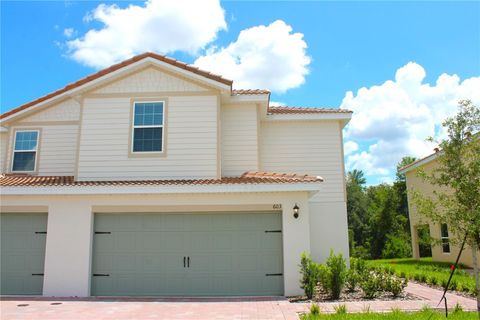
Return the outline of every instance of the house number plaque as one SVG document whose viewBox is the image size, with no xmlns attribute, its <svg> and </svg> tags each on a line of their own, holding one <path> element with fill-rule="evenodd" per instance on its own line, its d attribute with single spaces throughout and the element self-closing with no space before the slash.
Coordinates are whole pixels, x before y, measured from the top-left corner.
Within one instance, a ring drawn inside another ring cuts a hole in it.
<svg viewBox="0 0 480 320">
<path fill-rule="evenodd" d="M 273 209 L 282 209 L 282 204 L 273 204 Z"/>
</svg>

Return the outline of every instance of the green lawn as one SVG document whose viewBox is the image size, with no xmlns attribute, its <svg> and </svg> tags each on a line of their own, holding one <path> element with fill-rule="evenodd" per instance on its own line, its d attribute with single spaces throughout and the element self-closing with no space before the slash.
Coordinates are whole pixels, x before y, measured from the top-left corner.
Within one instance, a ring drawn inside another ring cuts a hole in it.
<svg viewBox="0 0 480 320">
<path fill-rule="evenodd" d="M 345 319 L 350 320 L 399 320 L 408 320 L 412 319 L 423 320 L 438 320 L 442 319 L 457 320 L 463 320 L 478 319 L 477 313 L 473 312 L 458 312 L 450 313 L 447 319 L 444 314 L 445 313 L 430 311 L 432 310 L 426 310 L 426 311 L 410 313 L 395 311 L 387 313 L 368 313 L 346 314 L 333 314 L 307 315 L 301 316 L 301 320 L 341 320 Z"/>
<path fill-rule="evenodd" d="M 450 263 L 434 262 L 429 258 L 422 258 L 418 260 L 413 259 L 397 259 L 375 260 L 366 261 L 368 264 L 372 266 L 381 268 L 389 272 L 394 272 L 397 276 L 420 282 L 444 287 L 450 274 Z M 456 271 L 449 288 L 455 290 L 465 292 L 472 294 L 475 292 L 475 281 L 473 276 L 462 270 L 464 266 L 460 266 Z"/>
</svg>

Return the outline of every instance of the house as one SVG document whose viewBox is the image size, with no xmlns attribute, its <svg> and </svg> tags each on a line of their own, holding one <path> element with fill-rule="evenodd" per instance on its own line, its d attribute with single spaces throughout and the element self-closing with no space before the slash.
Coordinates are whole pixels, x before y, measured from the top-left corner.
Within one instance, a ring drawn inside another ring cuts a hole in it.
<svg viewBox="0 0 480 320">
<path fill-rule="evenodd" d="M 269 107 L 269 90 L 232 90 L 232 81 L 164 56 L 146 53 L 112 66 L 1 115 L 1 231 L 2 235 L 1 266 L 1 293 L 58 296 L 250 295 L 297 295 L 303 292 L 299 286 L 299 260 L 302 252 L 310 252 L 315 260 L 324 261 L 331 249 L 348 257 L 348 246 L 342 130 L 352 116 L 348 110 L 292 107 Z"/>
<path fill-rule="evenodd" d="M 428 174 L 433 172 L 438 166 L 438 158 L 441 153 L 437 151 L 432 154 L 400 169 L 399 172 L 406 175 L 406 179 L 410 225 L 412 238 L 412 249 L 413 257 L 417 259 L 421 258 L 419 232 L 426 231 L 429 236 L 434 240 L 431 244 L 431 254 L 433 261 L 446 262 L 455 263 L 461 246 L 449 240 L 454 237 L 446 223 L 440 224 L 432 221 L 426 217 L 419 214 L 412 198 L 414 190 L 420 192 L 426 196 L 432 196 L 434 191 L 439 188 L 430 184 L 417 175 L 421 170 Z M 469 267 L 473 266 L 472 252 L 470 247 L 465 246 L 459 262 Z"/>
</svg>

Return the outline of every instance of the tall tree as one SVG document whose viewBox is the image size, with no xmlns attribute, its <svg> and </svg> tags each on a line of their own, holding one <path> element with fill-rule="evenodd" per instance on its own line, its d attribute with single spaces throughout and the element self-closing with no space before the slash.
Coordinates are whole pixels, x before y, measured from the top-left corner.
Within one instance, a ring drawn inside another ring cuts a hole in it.
<svg viewBox="0 0 480 320">
<path fill-rule="evenodd" d="M 478 270 L 477 252 L 480 248 L 480 133 L 480 109 L 469 101 L 460 101 L 459 106 L 459 112 L 453 117 L 447 119 L 442 124 L 449 137 L 439 142 L 440 152 L 438 159 L 438 165 L 431 173 L 420 172 L 420 176 L 427 182 L 437 187 L 435 192 L 430 196 L 422 194 L 418 190 L 414 192 L 414 200 L 419 212 L 437 223 L 446 223 L 454 236 L 461 239 L 465 237 L 472 250 L 477 292 L 477 308 L 480 313 L 480 280 Z M 429 140 L 434 141 L 431 137 Z"/>
<path fill-rule="evenodd" d="M 408 234 L 410 231 L 410 227 L 408 209 L 408 201 L 407 194 L 406 179 L 405 174 L 400 174 L 399 169 L 412 163 L 417 159 L 410 156 L 404 156 L 401 160 L 397 165 L 396 179 L 393 186 L 398 197 L 397 206 L 397 213 L 404 217 L 407 221 L 404 225 L 404 231 Z"/>
<path fill-rule="evenodd" d="M 365 248 L 365 230 L 368 220 L 366 216 L 367 200 L 364 192 L 366 180 L 362 171 L 356 170 L 348 172 L 346 185 L 347 193 L 347 207 L 349 231 L 349 236 L 350 248 L 352 255 L 356 256 L 358 251 L 365 251 L 360 248 Z"/>
</svg>

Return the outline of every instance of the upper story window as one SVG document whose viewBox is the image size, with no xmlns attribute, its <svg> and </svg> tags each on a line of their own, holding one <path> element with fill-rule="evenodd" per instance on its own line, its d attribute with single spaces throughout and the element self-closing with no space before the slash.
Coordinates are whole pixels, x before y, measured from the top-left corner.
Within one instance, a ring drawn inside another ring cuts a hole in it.
<svg viewBox="0 0 480 320">
<path fill-rule="evenodd" d="M 24 130 L 15 132 L 15 137 L 13 153 L 12 172 L 31 172 L 35 171 L 36 165 L 39 131 L 37 130 Z"/>
<path fill-rule="evenodd" d="M 134 102 L 133 119 L 133 135 L 132 152 L 138 153 L 145 152 L 143 153 L 152 152 L 163 152 L 164 120 L 164 101 L 158 102 Z"/>
<path fill-rule="evenodd" d="M 448 228 L 447 224 L 443 223 L 442 225 L 441 223 L 441 233 L 442 249 L 443 253 L 450 253 L 450 249 L 449 238 Z"/>
</svg>

